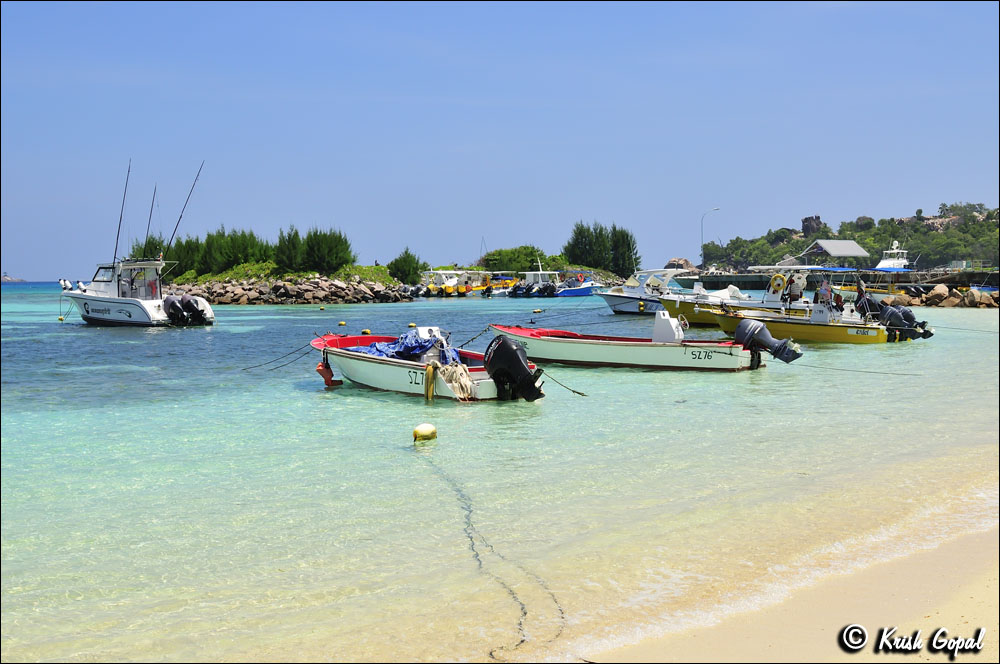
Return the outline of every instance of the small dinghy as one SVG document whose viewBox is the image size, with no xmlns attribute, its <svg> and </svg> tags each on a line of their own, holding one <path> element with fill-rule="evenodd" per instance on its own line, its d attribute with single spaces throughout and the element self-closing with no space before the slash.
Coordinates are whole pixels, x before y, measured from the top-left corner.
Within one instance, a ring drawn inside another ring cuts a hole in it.
<svg viewBox="0 0 1000 664">
<path fill-rule="evenodd" d="M 784 362 L 791 362 L 802 355 L 797 346 L 787 341 L 775 341 L 762 324 L 748 322 L 735 341 L 705 341 L 684 339 L 685 319 L 673 319 L 667 311 L 657 311 L 652 338 L 580 334 L 564 330 L 519 327 L 494 324 L 490 326 L 494 332 L 511 337 L 519 342 L 532 360 L 596 367 L 631 367 L 664 370 L 736 371 L 761 367 L 761 351 L 765 350 Z"/>
<path fill-rule="evenodd" d="M 334 386 L 333 367 L 345 378 L 356 384 L 376 389 L 423 396 L 429 400 L 437 396 L 461 401 L 518 400 L 534 401 L 545 396 L 537 383 L 542 371 L 527 361 L 524 348 L 507 337 L 495 337 L 483 354 L 451 347 L 438 327 L 416 327 L 400 337 L 372 335 L 342 335 L 328 334 L 313 340 L 310 344 L 322 353 L 322 359 L 316 369 L 328 386 Z"/>
</svg>

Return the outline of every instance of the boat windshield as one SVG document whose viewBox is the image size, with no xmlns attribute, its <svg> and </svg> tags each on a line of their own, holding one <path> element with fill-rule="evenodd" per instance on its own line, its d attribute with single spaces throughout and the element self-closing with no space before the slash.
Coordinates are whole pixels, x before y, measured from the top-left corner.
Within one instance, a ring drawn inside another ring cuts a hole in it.
<svg viewBox="0 0 1000 664">
<path fill-rule="evenodd" d="M 108 282 L 112 281 L 113 277 L 113 269 L 110 267 L 99 267 L 96 272 L 92 280 L 94 282 Z"/>
</svg>

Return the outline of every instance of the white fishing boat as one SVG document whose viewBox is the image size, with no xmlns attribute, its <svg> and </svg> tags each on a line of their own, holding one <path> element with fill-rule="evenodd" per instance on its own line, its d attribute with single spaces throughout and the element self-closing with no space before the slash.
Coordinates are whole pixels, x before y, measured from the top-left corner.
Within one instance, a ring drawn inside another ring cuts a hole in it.
<svg viewBox="0 0 1000 664">
<path fill-rule="evenodd" d="M 68 298 L 76 308 L 85 322 L 96 325 L 123 326 L 212 325 L 215 320 L 213 309 L 205 298 L 185 294 L 181 296 L 168 295 L 164 298 L 161 276 L 168 262 L 159 259 L 123 259 L 100 265 L 89 285 L 78 282 L 76 286 L 65 280 L 60 281 L 63 288 L 62 296 Z"/>
<path fill-rule="evenodd" d="M 63 289 L 61 297 L 68 298 L 86 323 L 107 326 L 165 326 L 212 325 L 215 319 L 214 312 L 207 300 L 201 297 L 186 295 L 178 296 L 171 294 L 164 296 L 162 279 L 165 265 L 175 266 L 177 261 L 164 261 L 162 253 L 158 258 L 119 259 L 117 255 L 118 243 L 128 185 L 127 175 L 113 258 L 112 262 L 99 264 L 90 283 L 85 285 L 79 281 L 74 285 L 66 279 L 58 280 Z M 175 234 L 201 172 L 200 166 L 174 229 Z M 166 250 L 172 245 L 173 234 Z"/>
<path fill-rule="evenodd" d="M 596 367 L 631 367 L 662 370 L 694 370 L 735 371 L 758 368 L 761 364 L 760 351 L 766 350 L 787 363 L 802 356 L 797 347 L 787 342 L 776 342 L 767 335 L 765 326 L 758 324 L 747 325 L 735 342 L 707 340 L 688 340 L 684 338 L 684 319 L 673 319 L 667 311 L 659 311 L 656 315 L 651 338 L 582 334 L 572 331 L 491 324 L 490 328 L 497 334 L 509 336 L 519 342 L 532 360 Z"/>
<path fill-rule="evenodd" d="M 542 371 L 528 362 L 523 349 L 511 340 L 498 337 L 493 340 L 484 354 L 450 347 L 446 338 L 437 327 L 417 327 L 400 337 L 377 335 L 341 335 L 329 334 L 313 339 L 311 345 L 322 353 L 322 360 L 316 369 L 329 387 L 335 385 L 333 368 L 337 369 L 342 376 L 353 383 L 370 388 L 420 396 L 432 400 L 435 396 L 461 401 L 506 400 L 522 399 L 533 401 L 545 396 L 537 383 Z"/>
<path fill-rule="evenodd" d="M 623 285 L 613 287 L 603 292 L 594 293 L 602 298 L 614 313 L 629 314 L 652 314 L 663 309 L 658 297 L 670 292 L 668 283 L 674 276 L 688 271 L 686 269 L 638 270 L 631 275 Z"/>
</svg>

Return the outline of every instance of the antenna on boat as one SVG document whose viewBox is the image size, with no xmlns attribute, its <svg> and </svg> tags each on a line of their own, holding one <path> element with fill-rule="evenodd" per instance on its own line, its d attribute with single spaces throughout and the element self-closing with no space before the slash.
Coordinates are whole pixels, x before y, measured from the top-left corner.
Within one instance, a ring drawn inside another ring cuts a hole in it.
<svg viewBox="0 0 1000 664">
<path fill-rule="evenodd" d="M 151 220 L 155 199 L 157 188 L 154 182 L 154 190 L 152 198 L 149 216 L 147 223 L 146 237 L 143 244 L 143 251 L 145 254 L 146 245 L 148 241 L 148 237 Z"/>
<path fill-rule="evenodd" d="M 205 162 L 203 161 L 201 165 L 192 185 L 184 205 L 182 209 L 169 242 L 163 254 L 166 255 L 170 248 L 180 222 L 198 179 Z"/>
<path fill-rule="evenodd" d="M 118 227 L 118 230 L 116 234 L 116 241 L 114 253 L 113 263 L 115 263 L 117 259 L 117 252 L 120 234 L 120 229 L 123 217 L 123 214 L 130 172 L 131 160 L 129 160 L 128 168 L 125 186 Z"/>
</svg>

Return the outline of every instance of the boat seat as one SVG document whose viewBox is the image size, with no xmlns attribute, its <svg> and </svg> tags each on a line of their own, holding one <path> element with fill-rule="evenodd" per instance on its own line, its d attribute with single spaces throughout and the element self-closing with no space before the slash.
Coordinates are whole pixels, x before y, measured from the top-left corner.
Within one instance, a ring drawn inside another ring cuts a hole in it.
<svg viewBox="0 0 1000 664">
<path fill-rule="evenodd" d="M 683 330 L 679 322 L 671 317 L 668 311 L 664 310 L 656 311 L 656 316 L 653 329 L 652 338 L 652 342 L 657 343 L 665 343 L 678 342 L 682 341 L 684 337 Z"/>
</svg>

